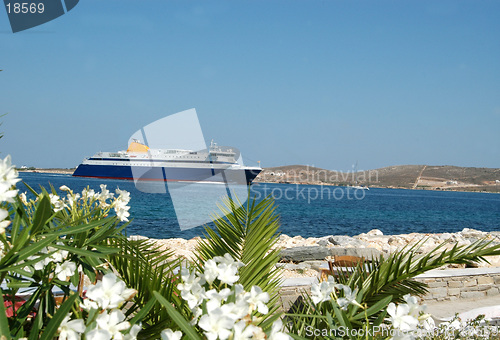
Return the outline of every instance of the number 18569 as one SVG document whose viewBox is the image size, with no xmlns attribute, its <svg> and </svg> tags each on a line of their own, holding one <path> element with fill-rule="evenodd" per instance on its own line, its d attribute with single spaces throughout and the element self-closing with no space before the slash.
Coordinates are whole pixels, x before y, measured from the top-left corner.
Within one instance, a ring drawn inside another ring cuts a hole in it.
<svg viewBox="0 0 500 340">
<path fill-rule="evenodd" d="M 44 4 L 42 3 L 37 3 L 39 4 L 33 3 L 7 3 L 6 6 L 8 14 L 12 13 L 16 14 L 23 13 L 21 14 L 32 13 L 30 14 L 39 13 L 43 13 L 44 11 Z"/>
</svg>

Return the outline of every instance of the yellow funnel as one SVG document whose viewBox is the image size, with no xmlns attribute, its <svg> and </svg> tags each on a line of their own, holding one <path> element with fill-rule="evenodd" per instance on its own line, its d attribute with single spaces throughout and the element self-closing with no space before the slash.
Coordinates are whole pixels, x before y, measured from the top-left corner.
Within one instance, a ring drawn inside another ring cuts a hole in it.
<svg viewBox="0 0 500 340">
<path fill-rule="evenodd" d="M 127 152 L 142 153 L 147 153 L 149 149 L 149 147 L 143 144 L 136 142 L 132 142 L 129 146 L 127 150 Z"/>
</svg>

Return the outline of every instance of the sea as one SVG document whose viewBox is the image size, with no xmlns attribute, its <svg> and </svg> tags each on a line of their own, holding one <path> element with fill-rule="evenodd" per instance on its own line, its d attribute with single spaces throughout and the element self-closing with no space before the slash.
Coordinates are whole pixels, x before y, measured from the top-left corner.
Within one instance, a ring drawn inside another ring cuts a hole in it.
<svg viewBox="0 0 500 340">
<path fill-rule="evenodd" d="M 469 228 L 485 231 L 500 231 L 500 194 L 488 193 L 371 188 L 367 190 L 358 190 L 346 187 L 255 183 L 251 185 L 250 195 L 258 200 L 271 194 L 274 198 L 277 206 L 276 212 L 280 215 L 280 232 L 289 236 L 318 237 L 330 235 L 347 235 L 351 236 L 377 229 L 381 230 L 385 235 L 412 233 L 435 233 L 456 232 Z M 106 184 L 108 189 L 113 190 L 117 188 L 131 192 L 130 211 L 131 224 L 126 227 L 126 235 L 140 235 L 156 239 L 173 238 L 181 238 L 188 239 L 203 235 L 204 229 L 209 224 L 181 231 L 170 194 L 147 193 L 137 190 L 133 181 L 111 180 L 73 177 L 68 175 L 21 172 L 20 176 L 26 184 L 39 191 L 40 186 L 47 188 L 52 184 L 58 191 L 60 186 L 65 185 L 77 192 L 88 186 L 96 191 L 100 191 L 100 184 Z M 27 191 L 21 181 L 17 186 L 20 191 Z M 218 213 L 215 204 L 213 213 Z"/>
</svg>

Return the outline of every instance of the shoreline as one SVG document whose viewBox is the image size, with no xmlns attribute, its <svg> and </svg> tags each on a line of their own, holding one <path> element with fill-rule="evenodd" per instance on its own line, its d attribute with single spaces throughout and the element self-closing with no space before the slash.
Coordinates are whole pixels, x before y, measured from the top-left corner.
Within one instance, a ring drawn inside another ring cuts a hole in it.
<svg viewBox="0 0 500 340">
<path fill-rule="evenodd" d="M 45 169 L 41 168 L 37 168 L 35 169 L 16 169 L 19 173 L 23 172 L 34 173 L 40 173 L 59 174 L 67 174 L 71 175 L 74 173 L 75 169 L 67 169 L 49 168 Z"/>
<path fill-rule="evenodd" d="M 429 191 L 454 192 L 463 192 L 486 193 L 491 193 L 496 194 L 500 193 L 500 188 L 498 188 L 498 191 L 480 190 L 474 190 L 474 187 L 468 190 L 462 188 L 455 190 L 451 188 L 438 188 L 440 189 L 432 188 L 419 187 L 415 188 L 399 187 L 391 186 L 379 186 L 373 185 L 369 188 L 386 189 L 402 189 L 406 190 Z M 76 169 L 45 168 L 37 168 L 35 169 L 17 169 L 18 172 L 40 173 L 53 174 L 61 174 L 72 175 Z M 257 180 L 252 183 L 259 184 L 273 184 L 296 185 L 326 186 L 344 187 L 348 187 L 331 183 L 317 182 L 281 182 L 267 181 Z"/>
<path fill-rule="evenodd" d="M 499 186 L 498 191 L 474 190 L 472 186 L 470 190 L 465 190 L 462 188 L 464 190 L 455 190 L 451 188 L 438 188 L 440 189 L 420 187 L 414 188 L 403 187 L 389 186 L 379 186 L 373 185 L 368 187 L 371 189 L 394 189 L 401 190 L 424 191 L 451 192 L 460 192 L 481 193 L 485 193 L 500 194 L 500 188 Z M 343 186 L 335 184 L 318 182 L 319 183 L 297 182 L 284 182 L 262 181 L 254 181 L 251 183 L 262 184 L 269 184 L 292 185 L 299 185 L 322 186 L 330 186 L 337 187 L 348 188 L 351 186 Z"/>
<path fill-rule="evenodd" d="M 460 246 L 467 246 L 481 239 L 492 241 L 492 245 L 500 244 L 500 231 L 488 232 L 466 228 L 461 231 L 454 233 L 415 233 L 392 235 L 384 235 L 378 228 L 355 236 L 339 235 L 332 235 L 321 237 L 313 237 L 305 238 L 301 236 L 291 237 L 282 233 L 273 249 L 282 248 L 282 257 L 280 266 L 285 270 L 285 277 L 310 277 L 315 276 L 319 273 L 314 268 L 320 262 L 325 262 L 332 254 L 357 256 L 367 258 L 390 254 L 403 248 L 425 240 L 418 252 L 424 254 L 444 243 L 448 243 L 442 248 L 451 249 L 456 243 Z M 191 259 L 196 245 L 200 237 L 195 237 L 191 239 L 174 238 L 166 239 L 155 239 L 133 234 L 129 239 L 137 239 L 150 240 L 165 251 L 172 251 L 175 257 Z M 500 256 L 494 256 L 487 259 L 491 264 L 482 263 L 478 267 L 500 267 Z M 458 264 L 452 268 L 462 268 Z"/>
</svg>

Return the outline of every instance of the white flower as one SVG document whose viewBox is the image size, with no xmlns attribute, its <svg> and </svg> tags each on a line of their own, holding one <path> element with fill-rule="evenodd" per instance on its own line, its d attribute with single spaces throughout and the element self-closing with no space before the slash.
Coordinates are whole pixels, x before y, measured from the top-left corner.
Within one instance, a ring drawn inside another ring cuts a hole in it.
<svg viewBox="0 0 500 340">
<path fill-rule="evenodd" d="M 206 336 L 208 340 L 216 340 L 218 337 L 222 340 L 228 339 L 231 334 L 231 330 L 234 325 L 234 320 L 226 315 L 221 308 L 216 308 L 209 313 L 201 316 L 201 317 L 198 323 L 199 327 L 203 329 Z"/>
<path fill-rule="evenodd" d="M 210 313 L 216 309 L 220 309 L 225 316 L 233 320 L 233 323 L 236 322 L 244 317 L 248 315 L 248 304 L 245 305 L 246 309 L 244 310 L 236 306 L 233 302 L 230 303 L 223 304 L 219 307 L 215 307 L 215 303 L 211 306 L 210 307 L 208 302 L 207 305 L 207 312 Z"/>
<path fill-rule="evenodd" d="M 67 195 L 67 201 L 70 207 L 73 207 L 77 201 L 80 198 L 80 194 L 76 194 L 71 193 Z"/>
<path fill-rule="evenodd" d="M 403 297 L 406 302 L 409 308 L 409 312 L 408 314 L 418 319 L 419 324 L 426 330 L 430 330 L 435 328 L 435 324 L 433 319 L 432 319 L 430 314 L 426 314 L 425 311 L 427 307 L 426 305 L 420 305 L 417 298 L 408 294 Z"/>
<path fill-rule="evenodd" d="M 109 190 L 107 190 L 107 185 L 102 184 L 100 185 L 101 191 L 101 192 L 98 197 L 99 200 L 103 206 L 107 206 L 106 200 L 113 197 L 114 195 L 114 194 L 109 192 Z"/>
<path fill-rule="evenodd" d="M 11 161 L 11 157 L 9 154 L 4 160 L 0 159 L 0 181 L 6 184 L 9 188 L 13 186 L 18 182 L 22 179 L 18 179 L 18 174 L 13 165 L 12 167 Z"/>
<path fill-rule="evenodd" d="M 115 205 L 114 210 L 115 208 L 115 212 L 120 221 L 124 222 L 125 221 L 129 221 L 128 218 L 130 215 L 131 214 L 127 211 L 131 208 L 129 206 L 123 205 Z"/>
<path fill-rule="evenodd" d="M 219 270 L 217 264 L 214 260 L 210 259 L 205 262 L 205 269 L 203 275 L 203 277 L 207 283 L 212 284 L 219 274 Z"/>
<path fill-rule="evenodd" d="M 86 337 L 86 339 L 99 340 L 111 340 L 111 334 L 106 330 L 96 328 L 87 333 L 85 333 Z"/>
<path fill-rule="evenodd" d="M 282 332 L 281 332 L 283 325 L 282 326 L 282 321 L 279 319 L 273 323 L 271 331 L 268 340 L 291 340 L 292 338 L 288 335 Z"/>
<path fill-rule="evenodd" d="M 313 284 L 311 288 L 311 297 L 312 301 L 316 304 L 318 304 L 322 302 L 330 300 L 334 288 L 328 283 L 328 282 L 324 281 L 317 284 Z"/>
<path fill-rule="evenodd" d="M 358 289 L 356 288 L 353 292 L 350 287 L 345 285 L 338 285 L 343 289 L 344 293 L 344 297 L 342 298 L 337 299 L 337 302 L 340 307 L 345 310 L 350 303 L 359 307 L 362 307 L 356 299 Z"/>
<path fill-rule="evenodd" d="M 142 324 L 140 323 L 136 324 L 134 324 L 130 329 L 129 333 L 125 335 L 124 339 L 127 340 L 136 340 L 138 334 L 142 328 Z"/>
<path fill-rule="evenodd" d="M 166 329 L 162 331 L 160 335 L 162 340 L 180 340 L 182 337 L 182 332 L 178 331 L 173 332 L 171 329 Z"/>
<path fill-rule="evenodd" d="M 7 210 L 4 209 L 0 209 L 0 234 L 6 233 L 5 232 L 5 228 L 12 222 L 6 219 L 9 215 Z"/>
<path fill-rule="evenodd" d="M 75 273 L 76 269 L 76 264 L 70 261 L 66 261 L 61 264 L 58 263 L 56 266 L 55 273 L 58 279 L 62 281 L 65 281 L 68 276 L 71 276 Z"/>
<path fill-rule="evenodd" d="M 98 304 L 94 301 L 91 300 L 87 298 L 88 299 L 84 299 L 83 303 L 80 304 L 81 307 L 85 310 L 89 311 L 92 309 L 96 309 L 96 311 L 99 307 Z"/>
<path fill-rule="evenodd" d="M 84 188 L 81 193 L 82 199 L 86 200 L 88 199 L 92 200 L 93 198 L 98 197 L 93 189 L 85 188 Z"/>
<path fill-rule="evenodd" d="M 194 285 L 197 284 L 204 284 L 205 282 L 201 277 L 197 276 L 195 272 L 191 272 L 186 268 L 182 268 L 181 271 L 181 278 L 183 282 L 184 283 L 178 284 L 177 288 L 182 292 L 183 291 L 189 292 Z"/>
<path fill-rule="evenodd" d="M 113 309 L 109 314 L 106 310 L 98 316 L 96 320 L 98 328 L 104 330 L 108 331 L 111 335 L 112 338 L 121 339 L 123 335 L 121 331 L 130 329 L 130 323 L 127 321 L 123 321 L 125 320 L 125 316 L 121 310 L 117 309 Z"/>
<path fill-rule="evenodd" d="M 258 332 L 263 332 L 260 328 L 255 326 L 251 324 L 247 326 L 246 322 L 244 320 L 240 321 L 234 325 L 234 329 L 233 340 L 245 340 L 252 339 L 254 338 L 254 334 Z"/>
<path fill-rule="evenodd" d="M 14 167 L 11 163 L 11 157 L 9 154 L 4 160 L 0 159 L 0 180 L 4 182 L 5 182 L 11 186 L 13 186 L 22 179 L 18 179 L 18 174 Z"/>
<path fill-rule="evenodd" d="M 126 288 L 125 283 L 117 278 L 113 273 L 108 273 L 95 285 L 90 287 L 87 291 L 86 296 L 96 302 L 100 307 L 104 309 L 108 308 L 111 309 L 119 307 L 124 302 L 132 297 L 136 292 L 135 290 Z"/>
<path fill-rule="evenodd" d="M 389 319 L 395 329 L 398 329 L 404 331 L 415 330 L 418 324 L 418 320 L 413 316 L 409 315 L 410 309 L 407 304 L 401 304 L 397 306 L 392 302 L 388 305 L 387 310 L 388 314 L 391 316 Z"/>
<path fill-rule="evenodd" d="M 34 264 L 34 269 L 37 270 L 43 270 L 46 266 L 52 262 L 52 260 L 50 256 L 47 256 L 42 260 Z M 48 249 L 44 247 L 40 251 L 41 254 L 48 254 Z M 29 258 L 30 260 L 33 259 L 37 259 L 35 258 Z"/>
<path fill-rule="evenodd" d="M 229 288 L 225 288 L 218 292 L 214 289 L 208 290 L 210 291 L 205 292 L 204 297 L 208 299 L 209 299 L 206 306 L 207 306 L 207 310 L 210 311 L 216 308 L 221 306 L 222 301 L 225 301 L 230 294 L 231 296 L 231 291 Z"/>
<path fill-rule="evenodd" d="M 218 274 L 217 278 L 223 283 L 230 285 L 233 285 L 239 278 L 238 273 L 238 269 L 236 265 L 228 265 L 224 263 L 222 263 L 217 266 L 218 268 Z"/>
<path fill-rule="evenodd" d="M 240 297 L 243 298 L 245 294 L 244 286 L 240 284 L 235 284 L 233 287 L 235 293 L 235 297 L 238 298 Z"/>
<path fill-rule="evenodd" d="M 200 307 L 196 307 L 192 309 L 191 310 L 193 314 L 193 318 L 190 322 L 190 324 L 194 326 L 195 325 L 197 324 L 199 318 L 203 313 L 202 309 Z"/>
<path fill-rule="evenodd" d="M 454 319 L 453 321 L 449 322 L 443 322 L 439 325 L 441 326 L 448 330 L 458 330 L 464 327 L 465 325 L 465 323 L 460 321 L 459 319 Z"/>
<path fill-rule="evenodd" d="M 16 197 L 18 190 L 11 190 L 11 186 L 12 187 L 9 183 L 5 182 L 0 182 L 0 202 L 3 201 L 13 203 L 14 201 L 14 197 Z"/>
<path fill-rule="evenodd" d="M 59 340 L 77 340 L 81 338 L 80 334 L 85 331 L 85 327 L 84 320 L 80 319 L 70 320 L 71 312 L 63 320 L 60 325 L 58 329 L 59 333 Z"/>
<path fill-rule="evenodd" d="M 223 305 L 222 307 L 227 313 L 230 317 L 232 317 L 235 321 L 239 319 L 243 318 L 253 311 L 250 307 L 250 305 L 245 298 L 240 297 L 239 299 L 237 296 L 235 303 L 231 303 Z"/>
<path fill-rule="evenodd" d="M 61 191 L 65 191 L 70 192 L 71 190 L 68 186 L 64 185 L 63 185 L 59 188 Z"/>
<path fill-rule="evenodd" d="M 60 199 L 59 195 L 49 194 L 50 199 L 51 203 L 54 207 L 54 211 L 57 212 L 62 210 L 67 207 L 67 206 L 64 201 L 65 200 Z"/>
<path fill-rule="evenodd" d="M 58 263 L 63 262 L 69 254 L 69 252 L 65 250 L 57 250 L 59 251 L 55 251 L 50 257 L 51 258 L 53 262 Z"/>
<path fill-rule="evenodd" d="M 26 195 L 26 193 L 23 193 L 19 194 L 20 199 L 24 205 L 27 205 L 28 203 Z"/>
<path fill-rule="evenodd" d="M 409 312 L 408 314 L 414 317 L 418 318 L 420 314 L 421 308 L 421 307 L 418 302 L 418 299 L 414 296 L 409 295 L 411 294 L 407 294 L 403 296 L 403 297 L 407 304 L 409 308 Z"/>
<path fill-rule="evenodd" d="M 418 320 L 423 329 L 430 331 L 431 330 L 435 329 L 436 327 L 434 320 L 431 316 L 430 314 L 425 314 L 420 316 L 419 316 Z"/>
<path fill-rule="evenodd" d="M 115 191 L 118 196 L 117 201 L 118 201 L 125 205 L 129 203 L 130 199 L 130 192 L 129 192 L 125 190 L 120 190 L 118 187 Z"/>
<path fill-rule="evenodd" d="M 59 263 L 64 261 L 68 256 L 69 255 L 69 251 L 65 250 L 57 250 L 57 248 L 51 247 L 49 247 L 48 250 L 49 252 L 53 252 L 50 256 L 51 260 L 56 263 Z M 65 244 L 61 242 L 58 242 L 57 245 L 59 245 L 63 246 Z"/>
<path fill-rule="evenodd" d="M 244 265 L 242 262 L 234 260 L 234 258 L 228 253 L 226 253 L 223 257 L 219 256 L 214 257 L 213 260 L 218 263 L 229 265 L 236 265 L 238 268 L 244 266 Z"/>
<path fill-rule="evenodd" d="M 202 303 L 205 291 L 203 287 L 200 284 L 196 283 L 197 284 L 193 284 L 193 285 L 189 291 L 185 290 L 181 291 L 181 297 L 187 302 L 190 309 L 193 309 Z"/>
<path fill-rule="evenodd" d="M 128 221 L 128 218 L 130 215 L 128 211 L 130 208 L 127 204 L 129 203 L 130 199 L 130 193 L 124 190 L 121 190 L 117 188 L 116 190 L 116 194 L 119 195 L 113 204 L 117 216 L 122 222 L 124 221 Z"/>
<path fill-rule="evenodd" d="M 267 292 L 263 292 L 261 288 L 258 286 L 253 286 L 250 291 L 250 292 L 246 294 L 246 300 L 249 304 L 252 311 L 255 310 L 262 314 L 267 314 L 268 312 L 268 308 L 266 304 L 269 300 L 269 295 Z"/>
<path fill-rule="evenodd" d="M 52 205 L 55 205 L 58 200 L 59 202 L 60 197 L 57 195 L 53 194 L 49 194 L 50 201 Z"/>
</svg>

